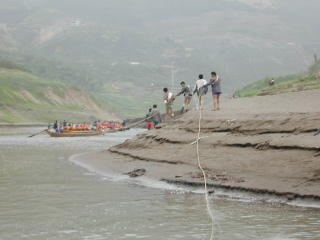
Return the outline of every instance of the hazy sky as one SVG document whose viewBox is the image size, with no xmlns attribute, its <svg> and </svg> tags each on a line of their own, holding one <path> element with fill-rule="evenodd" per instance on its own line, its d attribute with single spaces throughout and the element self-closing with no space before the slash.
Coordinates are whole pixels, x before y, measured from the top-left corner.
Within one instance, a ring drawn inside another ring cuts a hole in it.
<svg viewBox="0 0 320 240">
<path fill-rule="evenodd" d="M 12 44 L 20 43 L 25 44 L 31 43 L 29 49 L 34 53 L 42 55 L 49 59 L 54 59 L 67 65 L 79 62 L 83 57 L 83 62 L 90 61 L 97 69 L 101 65 L 100 75 L 102 75 L 103 65 L 121 61 L 132 61 L 141 62 L 146 71 L 154 72 L 159 70 L 150 70 L 155 65 L 164 65 L 175 61 L 178 67 L 190 70 L 181 73 L 182 78 L 186 78 L 194 72 L 204 71 L 210 66 L 225 75 L 233 84 L 226 87 L 233 89 L 266 76 L 272 76 L 298 72 L 306 69 L 312 62 L 312 53 L 320 53 L 320 41 L 319 20 L 320 0 L 153 0 L 0 0 L 0 23 L 9 23 L 9 29 L 7 39 Z M 72 28 L 70 23 L 79 20 L 79 25 L 77 29 Z M 142 78 L 137 73 L 136 79 Z"/>
</svg>

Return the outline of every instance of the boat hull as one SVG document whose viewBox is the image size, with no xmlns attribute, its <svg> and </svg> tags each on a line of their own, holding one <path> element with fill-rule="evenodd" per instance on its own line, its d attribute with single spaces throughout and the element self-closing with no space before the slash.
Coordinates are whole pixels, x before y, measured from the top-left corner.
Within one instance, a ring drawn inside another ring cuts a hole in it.
<svg viewBox="0 0 320 240">
<path fill-rule="evenodd" d="M 81 137 L 96 136 L 101 135 L 105 133 L 104 131 L 92 130 L 90 131 L 80 131 L 66 132 L 62 132 L 60 133 L 56 132 L 46 131 L 47 134 L 52 137 Z"/>
</svg>

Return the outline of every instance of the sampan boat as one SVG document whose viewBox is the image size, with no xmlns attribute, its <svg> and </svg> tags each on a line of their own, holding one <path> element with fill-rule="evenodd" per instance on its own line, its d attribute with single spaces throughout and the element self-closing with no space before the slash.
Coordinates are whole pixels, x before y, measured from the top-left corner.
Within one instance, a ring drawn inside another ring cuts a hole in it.
<svg viewBox="0 0 320 240">
<path fill-rule="evenodd" d="M 101 130 L 94 130 L 78 131 L 60 132 L 54 132 L 47 130 L 45 131 L 49 136 L 54 137 L 81 137 L 96 136 L 104 134 L 105 132 Z"/>
</svg>

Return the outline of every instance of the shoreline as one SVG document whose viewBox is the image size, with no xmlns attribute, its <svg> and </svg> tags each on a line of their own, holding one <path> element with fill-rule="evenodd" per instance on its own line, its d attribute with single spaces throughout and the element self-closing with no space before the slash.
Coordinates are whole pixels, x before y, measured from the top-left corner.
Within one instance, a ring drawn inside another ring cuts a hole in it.
<svg viewBox="0 0 320 240">
<path fill-rule="evenodd" d="M 178 174 L 182 169 L 187 170 L 194 170 L 188 166 L 182 166 L 176 165 L 168 164 L 149 162 L 141 162 L 137 163 L 135 160 L 128 158 L 120 158 L 107 151 L 100 152 L 96 152 L 77 154 L 70 157 L 69 161 L 78 166 L 96 174 L 102 177 L 106 177 L 110 180 L 115 182 L 124 181 L 147 187 L 169 190 L 192 192 L 196 194 L 203 193 L 204 189 L 203 181 L 194 179 L 166 178 L 168 173 L 176 171 Z M 208 185 L 208 189 L 211 196 L 218 199 L 223 199 L 235 201 L 243 201 L 284 204 L 293 206 L 320 209 L 320 196 L 316 195 L 301 195 L 296 193 L 271 191 L 267 189 L 244 188 L 230 185 L 222 185 L 209 180 Z M 145 175 L 137 178 L 132 178 L 126 174 L 135 168 L 133 167 L 144 167 L 148 170 Z M 169 166 L 171 169 L 167 170 Z"/>
<path fill-rule="evenodd" d="M 320 111 L 317 106 L 320 99 L 320 90 L 283 94 L 279 95 L 227 100 L 223 102 L 222 111 L 214 112 L 207 108 L 203 109 L 203 115 L 200 148 L 201 162 L 207 173 L 210 188 L 217 189 L 221 188 L 233 191 L 249 192 L 262 195 L 271 195 L 289 204 L 293 201 L 303 200 L 320 202 L 320 135 L 314 137 L 313 132 L 320 129 Z M 148 131 L 100 153 L 93 153 L 88 157 L 87 164 L 103 171 L 112 171 L 122 174 L 138 169 L 144 169 L 146 177 L 177 185 L 202 186 L 202 175 L 197 167 L 195 142 L 198 128 L 198 111 L 192 110 L 179 119 L 159 125 L 159 129 Z"/>
</svg>

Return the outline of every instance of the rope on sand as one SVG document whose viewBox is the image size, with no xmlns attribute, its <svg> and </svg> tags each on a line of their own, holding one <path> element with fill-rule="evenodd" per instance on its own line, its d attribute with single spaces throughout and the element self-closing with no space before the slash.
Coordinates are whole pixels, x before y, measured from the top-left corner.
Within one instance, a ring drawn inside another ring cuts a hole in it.
<svg viewBox="0 0 320 240">
<path fill-rule="evenodd" d="M 211 233 L 210 240 L 214 240 L 215 239 L 214 234 L 214 227 L 215 223 L 214 219 L 213 212 L 210 206 L 209 196 L 207 184 L 207 177 L 205 171 L 202 166 L 200 159 L 199 140 L 200 142 L 201 128 L 202 112 L 202 108 L 200 105 L 199 109 L 199 113 L 198 132 L 196 144 L 197 160 L 199 169 L 200 169 L 203 175 L 204 182 L 205 198 L 207 207 L 207 211 L 209 216 L 211 219 Z"/>
</svg>

